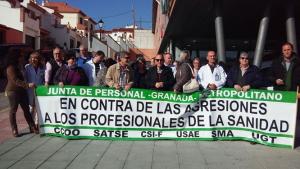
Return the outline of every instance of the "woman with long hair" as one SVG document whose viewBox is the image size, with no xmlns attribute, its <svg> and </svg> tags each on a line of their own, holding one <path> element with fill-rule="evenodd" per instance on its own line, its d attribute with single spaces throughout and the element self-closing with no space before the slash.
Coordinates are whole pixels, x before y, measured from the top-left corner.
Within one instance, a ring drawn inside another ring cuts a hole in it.
<svg viewBox="0 0 300 169">
<path fill-rule="evenodd" d="M 21 50 L 16 49 L 14 50 L 9 51 L 8 56 L 6 72 L 8 81 L 6 88 L 6 93 L 8 97 L 10 107 L 9 116 L 13 136 L 18 137 L 19 135 L 16 120 L 16 113 L 19 105 L 20 105 L 24 113 L 25 118 L 29 126 L 30 132 L 33 133 L 33 132 L 38 133 L 38 131 L 35 126 L 30 112 L 29 109 L 29 102 L 27 93 L 26 89 L 35 87 L 34 83 L 29 83 L 25 82 L 24 77 L 25 72 L 24 67 L 25 59 L 23 54 Z"/>
</svg>

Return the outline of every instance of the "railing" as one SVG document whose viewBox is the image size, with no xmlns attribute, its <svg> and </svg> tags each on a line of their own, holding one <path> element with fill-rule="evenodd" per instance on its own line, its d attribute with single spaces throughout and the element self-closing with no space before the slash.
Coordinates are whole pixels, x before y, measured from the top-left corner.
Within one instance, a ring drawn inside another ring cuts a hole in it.
<svg viewBox="0 0 300 169">
<path fill-rule="evenodd" d="M 39 29 L 39 21 L 37 18 L 36 20 L 31 18 L 28 14 L 26 15 L 25 16 L 25 25 L 29 28 L 33 30 L 34 30 L 38 31 Z"/>
</svg>

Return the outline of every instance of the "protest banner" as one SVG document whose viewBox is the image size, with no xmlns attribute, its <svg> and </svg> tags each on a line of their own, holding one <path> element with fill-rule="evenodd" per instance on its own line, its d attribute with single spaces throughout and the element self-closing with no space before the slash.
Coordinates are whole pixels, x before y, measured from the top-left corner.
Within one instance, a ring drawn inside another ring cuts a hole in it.
<svg viewBox="0 0 300 169">
<path fill-rule="evenodd" d="M 238 92 L 233 89 L 224 89 L 213 91 L 196 92 L 191 94 L 179 94 L 171 92 L 167 92 L 139 89 L 132 89 L 129 91 L 117 90 L 109 88 L 66 86 L 62 88 L 57 86 L 44 87 L 40 86 L 36 90 L 40 126 L 42 135 L 63 137 L 69 139 L 98 139 L 121 140 L 156 140 L 163 139 L 186 140 L 240 140 L 251 141 L 270 146 L 278 147 L 293 148 L 295 137 L 297 98 L 296 92 L 290 92 L 259 90 L 251 90 L 247 92 Z"/>
</svg>

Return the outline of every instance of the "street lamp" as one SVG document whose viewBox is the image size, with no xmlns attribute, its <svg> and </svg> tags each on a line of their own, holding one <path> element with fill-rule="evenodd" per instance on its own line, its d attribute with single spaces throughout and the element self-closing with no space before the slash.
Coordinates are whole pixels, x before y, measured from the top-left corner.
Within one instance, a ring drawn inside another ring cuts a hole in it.
<svg viewBox="0 0 300 169">
<path fill-rule="evenodd" d="M 103 25 L 104 23 L 102 19 L 100 19 L 98 23 L 100 30 L 100 41 L 102 41 L 101 36 Z"/>
</svg>

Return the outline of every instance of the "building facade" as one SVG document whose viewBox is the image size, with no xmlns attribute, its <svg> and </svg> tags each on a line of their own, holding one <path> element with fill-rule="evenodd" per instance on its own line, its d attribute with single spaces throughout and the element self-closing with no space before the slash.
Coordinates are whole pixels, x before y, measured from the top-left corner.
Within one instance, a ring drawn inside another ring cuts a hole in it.
<svg viewBox="0 0 300 169">
<path fill-rule="evenodd" d="M 255 65 L 262 66 L 264 60 L 280 55 L 280 47 L 283 42 L 288 41 L 295 45 L 295 51 L 298 51 L 297 39 L 299 39 L 299 32 L 296 32 L 296 27 L 299 27 L 300 19 L 300 11 L 298 10 L 300 6 L 300 2 L 293 0 L 284 1 L 280 0 L 264 1 L 258 1 L 254 0 L 250 1 L 228 0 L 191 0 L 187 1 L 183 0 L 153 0 L 153 24 L 154 42 L 157 52 L 171 52 L 178 58 L 178 53 L 182 50 L 189 50 L 193 57 L 205 58 L 207 50 L 213 49 L 217 51 L 219 61 L 225 62 L 229 62 L 237 56 L 240 51 L 248 51 L 253 59 Z"/>
</svg>

